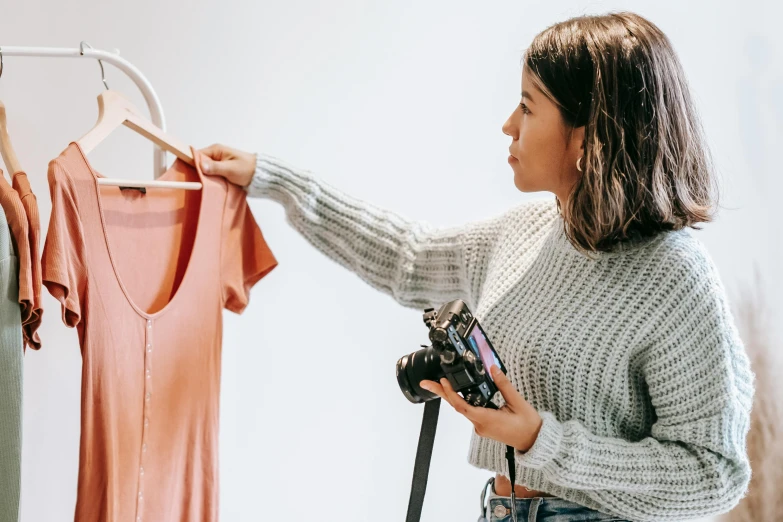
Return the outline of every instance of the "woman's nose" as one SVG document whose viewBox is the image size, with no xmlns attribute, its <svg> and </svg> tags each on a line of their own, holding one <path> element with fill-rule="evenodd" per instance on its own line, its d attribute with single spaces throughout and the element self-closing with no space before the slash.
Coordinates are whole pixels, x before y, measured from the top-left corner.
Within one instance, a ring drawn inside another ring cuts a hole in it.
<svg viewBox="0 0 783 522">
<path fill-rule="evenodd" d="M 515 132 L 515 128 L 513 120 L 515 115 L 513 113 L 505 122 L 502 127 L 502 132 L 507 135 L 512 137 L 516 137 Z"/>
</svg>

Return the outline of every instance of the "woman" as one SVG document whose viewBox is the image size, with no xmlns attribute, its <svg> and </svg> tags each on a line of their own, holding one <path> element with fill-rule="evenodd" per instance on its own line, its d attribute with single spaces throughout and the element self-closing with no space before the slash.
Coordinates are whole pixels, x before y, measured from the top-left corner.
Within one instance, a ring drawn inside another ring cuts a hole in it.
<svg viewBox="0 0 783 522">
<path fill-rule="evenodd" d="M 492 520 L 508 520 L 511 490 L 504 450 L 507 444 L 516 448 L 517 510 L 531 520 L 684 520 L 729 511 L 746 492 L 751 472 L 745 446 L 755 382 L 715 266 L 698 240 L 687 229 L 711 220 L 718 203 L 716 185 L 708 151 L 682 68 L 667 37 L 652 23 L 633 13 L 616 13 L 603 16 L 581 16 L 553 26 L 538 34 L 523 56 L 521 101 L 502 128 L 512 139 L 508 159 L 520 192 L 553 192 L 555 201 L 527 201 L 493 218 L 453 228 L 434 229 L 357 200 L 268 154 L 252 154 L 216 144 L 206 149 L 205 171 L 246 187 L 249 195 L 276 199 L 285 207 L 289 222 L 317 248 L 405 306 L 424 308 L 462 297 L 479 318 L 509 372 L 498 375 L 500 411 L 469 407 L 445 381 L 421 383 L 473 422 L 475 429 L 469 454 L 470 464 L 496 473 L 485 516 Z"/>
</svg>

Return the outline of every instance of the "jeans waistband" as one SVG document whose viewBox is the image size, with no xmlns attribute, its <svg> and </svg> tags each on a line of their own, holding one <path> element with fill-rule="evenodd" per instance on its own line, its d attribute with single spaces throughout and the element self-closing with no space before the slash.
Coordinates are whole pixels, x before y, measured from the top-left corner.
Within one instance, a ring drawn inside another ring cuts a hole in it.
<svg viewBox="0 0 783 522">
<path fill-rule="evenodd" d="M 571 501 L 558 497 L 529 497 L 529 498 L 516 498 L 516 509 L 519 522 L 566 522 L 570 521 L 615 522 L 622 522 L 622 519 L 612 515 L 591 509 Z M 494 490 L 494 476 L 487 481 L 481 495 L 482 518 L 478 519 L 488 522 L 508 522 L 512 520 L 511 501 L 510 496 L 501 496 L 496 494 Z M 488 487 L 490 491 L 487 497 Z"/>
</svg>

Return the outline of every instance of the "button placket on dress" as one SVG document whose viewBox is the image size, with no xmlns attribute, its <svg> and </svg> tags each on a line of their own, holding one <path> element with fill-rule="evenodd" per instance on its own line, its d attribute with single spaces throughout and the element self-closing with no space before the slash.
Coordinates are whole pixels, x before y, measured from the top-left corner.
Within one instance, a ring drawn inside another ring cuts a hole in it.
<svg viewBox="0 0 783 522">
<path fill-rule="evenodd" d="M 144 496 L 145 492 L 144 483 L 145 467 L 148 467 L 149 460 L 147 443 L 149 436 L 152 395 L 152 358 L 154 346 L 153 345 L 153 323 L 151 319 L 147 319 L 145 327 L 144 363 L 144 384 L 143 407 L 143 417 L 141 455 L 139 461 L 138 487 L 137 506 L 137 514 L 136 521 L 141 522 L 143 519 Z"/>
</svg>

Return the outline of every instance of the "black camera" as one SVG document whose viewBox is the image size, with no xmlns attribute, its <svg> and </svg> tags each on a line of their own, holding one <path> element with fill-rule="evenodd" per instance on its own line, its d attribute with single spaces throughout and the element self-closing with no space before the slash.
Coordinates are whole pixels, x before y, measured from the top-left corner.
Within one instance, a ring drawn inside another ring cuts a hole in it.
<svg viewBox="0 0 783 522">
<path fill-rule="evenodd" d="M 466 402 L 474 406 L 495 407 L 490 402 L 498 390 L 490 373 L 491 366 L 496 365 L 505 373 L 505 368 L 479 323 L 462 300 L 454 300 L 443 305 L 436 311 L 432 308 L 425 309 L 423 316 L 424 322 L 428 327 L 431 346 L 422 345 L 423 349 L 402 357 L 397 361 L 396 370 L 398 383 L 404 395 L 413 403 L 422 403 L 438 397 L 422 388 L 418 385 L 423 379 L 438 382 L 441 378 L 446 377 L 455 391 L 461 393 Z"/>
</svg>

